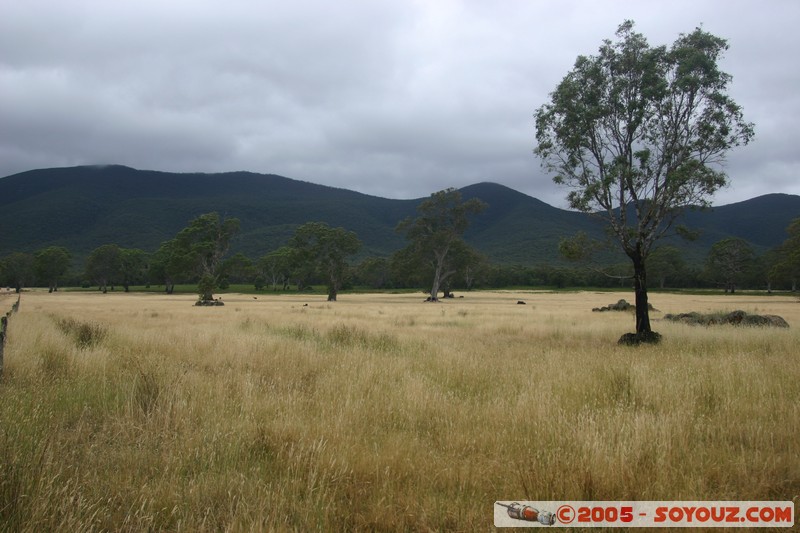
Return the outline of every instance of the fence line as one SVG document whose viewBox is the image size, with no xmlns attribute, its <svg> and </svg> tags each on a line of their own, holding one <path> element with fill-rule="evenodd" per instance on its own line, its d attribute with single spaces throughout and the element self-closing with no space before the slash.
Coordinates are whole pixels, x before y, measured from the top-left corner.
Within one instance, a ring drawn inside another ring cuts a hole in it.
<svg viewBox="0 0 800 533">
<path fill-rule="evenodd" d="M 18 295 L 17 301 L 12 305 L 11 310 L 1 317 L 0 318 L 0 377 L 2 377 L 3 371 L 4 347 L 8 337 L 9 327 L 9 318 L 19 310 L 21 295 Z"/>
</svg>

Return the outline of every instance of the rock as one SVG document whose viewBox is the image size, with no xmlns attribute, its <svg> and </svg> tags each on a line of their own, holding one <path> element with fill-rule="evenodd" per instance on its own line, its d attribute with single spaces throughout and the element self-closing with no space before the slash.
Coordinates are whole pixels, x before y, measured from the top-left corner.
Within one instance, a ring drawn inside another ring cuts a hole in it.
<svg viewBox="0 0 800 533">
<path fill-rule="evenodd" d="M 615 303 L 609 304 L 606 306 L 598 308 L 593 308 L 592 311 L 595 312 L 618 311 L 628 311 L 635 310 L 635 306 L 630 304 L 624 299 L 620 299 Z"/>
<path fill-rule="evenodd" d="M 630 346 L 638 346 L 642 344 L 658 344 L 661 340 L 662 336 L 656 332 L 643 332 L 641 333 L 626 333 L 618 340 L 618 344 Z"/>
<path fill-rule="evenodd" d="M 691 325 L 702 325 L 706 326 L 719 325 L 751 326 L 788 328 L 789 324 L 781 317 L 776 315 L 764 315 L 748 314 L 740 309 L 726 314 L 717 313 L 715 314 L 702 314 L 695 312 L 676 314 L 668 314 L 663 317 L 666 320 L 685 323 Z"/>
<path fill-rule="evenodd" d="M 741 310 L 737 310 L 727 314 L 723 318 L 723 322 L 726 322 L 730 324 L 737 325 L 742 323 L 744 319 L 748 316 L 747 313 Z"/>
<path fill-rule="evenodd" d="M 220 300 L 198 300 L 195 304 L 195 306 L 224 306 L 224 303 Z"/>
<path fill-rule="evenodd" d="M 775 315 L 762 315 L 763 318 L 767 319 L 768 323 L 764 325 L 775 327 L 789 328 L 789 324 L 781 316 Z"/>
</svg>

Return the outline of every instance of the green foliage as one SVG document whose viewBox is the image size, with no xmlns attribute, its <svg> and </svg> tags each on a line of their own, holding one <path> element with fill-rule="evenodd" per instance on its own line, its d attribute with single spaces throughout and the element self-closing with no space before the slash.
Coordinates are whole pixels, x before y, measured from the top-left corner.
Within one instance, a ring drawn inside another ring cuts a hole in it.
<svg viewBox="0 0 800 533">
<path fill-rule="evenodd" d="M 255 267 L 258 273 L 272 285 L 272 290 L 277 291 L 279 284 L 283 290 L 287 289 L 292 269 L 292 248 L 285 246 L 277 249 L 261 257 L 258 261 Z"/>
<path fill-rule="evenodd" d="M 71 256 L 68 250 L 64 247 L 50 246 L 36 253 L 34 260 L 34 269 L 40 282 L 44 282 L 48 284 L 50 293 L 57 289 L 59 279 L 65 274 L 69 268 L 71 260 Z"/>
<path fill-rule="evenodd" d="M 335 301 L 344 281 L 348 269 L 347 258 L 357 252 L 361 246 L 361 242 L 354 232 L 348 231 L 343 228 L 332 228 L 322 222 L 309 222 L 299 227 L 290 241 L 293 256 L 292 261 L 300 270 L 312 270 L 318 273 L 326 279 L 328 291 L 328 301 Z"/>
<path fill-rule="evenodd" d="M 563 238 L 559 243 L 558 249 L 561 256 L 571 262 L 585 263 L 591 261 L 595 253 L 599 251 L 603 246 L 600 242 L 590 238 L 586 233 L 581 231 L 570 237 Z"/>
<path fill-rule="evenodd" d="M 706 265 L 706 276 L 711 280 L 723 286 L 726 292 L 735 292 L 736 286 L 741 284 L 755 260 L 755 255 L 751 247 L 742 239 L 728 238 L 714 244 L 709 253 Z"/>
<path fill-rule="evenodd" d="M 34 257 L 29 254 L 20 252 L 13 252 L 2 260 L 2 271 L 4 282 L 15 288 L 16 292 L 20 292 L 22 288 L 32 281 L 34 276 Z"/>
<path fill-rule="evenodd" d="M 120 267 L 121 283 L 127 293 L 130 285 L 141 282 L 145 278 L 147 265 L 147 255 L 144 251 L 137 249 L 120 249 Z"/>
<path fill-rule="evenodd" d="M 753 125 L 744 121 L 741 109 L 726 93 L 731 76 L 718 69 L 718 63 L 727 47 L 726 41 L 699 29 L 678 38 L 671 46 L 651 47 L 643 35 L 633 31 L 633 22 L 627 20 L 616 30 L 617 41 L 605 40 L 596 56 L 578 56 L 574 67 L 551 94 L 551 100 L 536 111 L 537 152 L 545 169 L 555 173 L 554 181 L 572 188 L 567 197 L 572 208 L 601 217 L 633 263 L 637 302 L 637 333 L 648 332 L 646 261 L 656 241 L 667 235 L 683 209 L 692 206 L 708 206 L 713 193 L 727 182 L 719 165 L 730 148 L 749 143 L 754 134 Z"/>
<path fill-rule="evenodd" d="M 149 271 L 149 280 L 154 283 L 165 285 L 165 291 L 169 294 L 173 293 L 175 284 L 183 278 L 187 276 L 186 272 L 191 270 L 188 258 L 184 255 L 179 253 L 176 248 L 176 241 L 174 239 L 163 242 L 159 248 L 152 256 L 150 260 Z"/>
<path fill-rule="evenodd" d="M 382 257 L 370 257 L 365 259 L 356 267 L 355 276 L 357 280 L 356 283 L 374 289 L 384 289 L 389 287 L 391 278 L 390 269 L 390 261 Z"/>
<path fill-rule="evenodd" d="M 86 267 L 86 276 L 97 284 L 104 293 L 107 292 L 108 285 L 120 282 L 122 281 L 122 250 L 117 244 L 107 244 L 97 248 L 91 252 L 87 260 Z"/>
<path fill-rule="evenodd" d="M 390 200 L 274 176 L 243 173 L 209 174 L 180 174 L 137 170 L 112 165 L 104 167 L 79 167 L 36 170 L 0 179 L 0 228 L 0 256 L 15 251 L 32 253 L 52 245 L 65 246 L 71 253 L 73 266 L 81 270 L 90 251 L 108 242 L 154 254 L 195 216 L 208 211 L 208 206 L 241 220 L 241 230 L 231 244 L 230 253 L 241 252 L 254 259 L 286 245 L 297 227 L 312 219 L 355 232 L 364 245 L 354 259 L 359 261 L 371 256 L 388 257 L 407 244 L 395 230 L 398 221 L 415 214 L 419 200 Z M 496 183 L 480 183 L 460 189 L 464 199 L 482 198 L 490 207 L 472 219 L 462 238 L 496 263 L 532 266 L 547 262 L 562 267 L 565 262 L 558 256 L 558 240 L 583 230 L 590 238 L 604 240 L 607 236 L 590 215 L 554 207 Z M 682 249 L 688 264 L 701 265 L 712 243 L 731 235 L 747 239 L 759 253 L 779 245 L 785 237 L 784 230 L 800 210 L 800 196 L 772 194 L 708 210 L 687 211 L 675 223 L 702 230 L 698 240 L 690 243 L 671 238 L 665 241 Z M 155 256 L 151 257 L 147 275 L 152 284 L 164 285 L 166 280 Z M 172 275 L 174 283 L 185 283 L 191 277 L 178 268 Z M 620 261 L 622 253 L 599 255 L 602 264 Z M 68 272 L 62 282 L 77 283 Z M 26 285 L 34 285 L 34 277 L 29 275 Z"/>
<path fill-rule="evenodd" d="M 800 277 L 800 218 L 796 218 L 791 223 L 786 230 L 789 236 L 776 250 L 776 256 L 771 266 L 770 272 L 771 276 L 790 281 L 793 288 L 796 288 L 797 281 Z"/>
<path fill-rule="evenodd" d="M 219 213 L 214 212 L 202 215 L 190 221 L 189 225 L 178 233 L 168 250 L 171 254 L 168 263 L 178 272 L 199 276 L 198 293 L 201 301 L 213 301 L 213 291 L 222 283 L 225 272 L 225 265 L 223 261 L 228 250 L 232 239 L 239 230 L 240 226 L 239 220 L 235 218 L 220 218 Z"/>
<path fill-rule="evenodd" d="M 655 249 L 648 258 L 647 263 L 647 270 L 651 278 L 658 280 L 660 288 L 664 288 L 668 279 L 677 276 L 686 266 L 680 250 L 674 246 L 666 245 Z"/>
<path fill-rule="evenodd" d="M 627 20 L 617 31 L 618 42 L 604 41 L 597 56 L 578 58 L 573 69 L 558 86 L 550 102 L 536 111 L 538 153 L 545 168 L 556 173 L 555 181 L 573 188 L 568 198 L 572 207 L 587 212 L 602 211 L 626 253 L 639 247 L 646 257 L 654 241 L 664 235 L 682 208 L 694 205 L 707 205 L 711 194 L 726 183 L 725 175 L 715 166 L 731 148 L 749 142 L 753 135 L 753 126 L 743 120 L 740 108 L 726 93 L 730 76 L 719 70 L 717 63 L 727 46 L 725 41 L 699 29 L 676 40 L 671 47 L 651 47 L 643 36 L 633 31 L 633 23 Z"/>
<path fill-rule="evenodd" d="M 249 281 L 253 279 L 256 269 L 251 260 L 242 253 L 238 253 L 224 260 L 222 267 L 222 276 L 227 281 L 233 280 L 238 281 Z"/>
<path fill-rule="evenodd" d="M 468 250 L 463 240 L 463 235 L 469 225 L 469 217 L 485 210 L 487 205 L 476 197 L 463 202 L 461 194 L 458 190 L 450 188 L 432 194 L 430 198 L 421 203 L 417 208 L 418 214 L 416 218 L 407 218 L 398 224 L 397 231 L 404 234 L 409 242 L 408 247 L 400 252 L 402 259 L 398 264 L 433 270 L 433 279 L 430 295 L 431 301 L 437 301 L 439 289 L 450 277 L 476 258 L 475 254 Z"/>
</svg>

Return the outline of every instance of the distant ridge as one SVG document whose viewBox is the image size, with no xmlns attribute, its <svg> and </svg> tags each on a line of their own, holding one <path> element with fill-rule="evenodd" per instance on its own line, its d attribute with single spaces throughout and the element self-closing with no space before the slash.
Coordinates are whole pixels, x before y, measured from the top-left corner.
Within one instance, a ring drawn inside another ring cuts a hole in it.
<svg viewBox="0 0 800 533">
<path fill-rule="evenodd" d="M 12 251 L 34 251 L 50 245 L 66 246 L 77 256 L 83 256 L 99 245 L 111 243 L 153 251 L 199 214 L 214 211 L 240 219 L 242 230 L 233 247 L 254 259 L 286 243 L 296 227 L 306 221 L 321 221 L 356 232 L 365 245 L 361 255 L 388 255 L 404 245 L 403 237 L 393 231 L 399 221 L 414 214 L 421 199 L 393 200 L 268 174 L 246 172 L 204 173 L 174 173 L 136 169 L 119 165 L 98 165 L 31 170 L 0 179 L 0 257 Z M 460 189 L 465 198 L 480 197 L 490 207 L 474 221 L 465 238 L 496 263 L 537 264 L 559 262 L 557 247 L 559 240 L 580 230 L 602 239 L 603 231 L 595 219 L 581 213 L 559 209 L 503 185 L 483 182 Z M 756 198 L 703 211 L 688 211 L 682 222 L 701 231 L 701 238 L 694 242 L 674 241 L 695 261 L 702 259 L 712 243 L 729 235 L 744 238 L 760 251 L 776 246 L 786 238 L 784 230 L 793 218 L 800 216 L 800 195 L 768 194 Z"/>
</svg>

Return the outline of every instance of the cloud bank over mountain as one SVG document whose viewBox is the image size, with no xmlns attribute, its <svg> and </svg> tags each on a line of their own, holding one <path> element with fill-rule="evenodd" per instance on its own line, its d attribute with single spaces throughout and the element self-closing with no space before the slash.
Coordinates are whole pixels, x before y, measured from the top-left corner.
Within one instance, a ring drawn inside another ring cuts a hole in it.
<svg viewBox="0 0 800 533">
<path fill-rule="evenodd" d="M 800 72 L 792 67 L 800 42 L 794 25 L 800 18 L 800 3 L 789 0 L 766 3 L 697 1 L 645 2 L 572 0 L 564 2 L 407 1 L 403 0 L 328 2 L 309 0 L 290 2 L 124 0 L 119 2 L 34 0 L 4 3 L 0 29 L 0 124 L 0 176 L 35 168 L 83 164 L 111 163 L 178 172 L 214 172 L 238 170 L 278 174 L 391 198 L 417 198 L 449 186 L 459 187 L 481 181 L 496 181 L 560 207 L 566 192 L 544 175 L 534 154 L 534 113 L 581 54 L 593 54 L 624 19 L 631 19 L 653 45 L 668 44 L 697 25 L 730 41 L 723 68 L 735 77 L 730 91 L 756 129 L 756 141 L 732 153 L 726 167 L 733 186 L 717 194 L 717 203 L 727 203 L 770 192 L 800 193 L 800 157 L 794 146 L 795 117 L 800 115 Z"/>
</svg>

